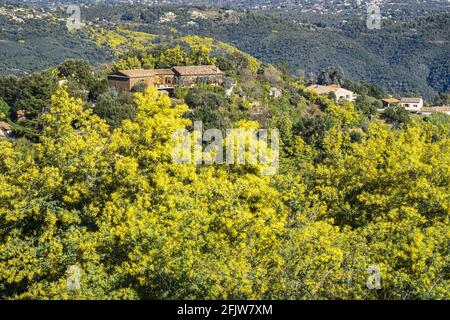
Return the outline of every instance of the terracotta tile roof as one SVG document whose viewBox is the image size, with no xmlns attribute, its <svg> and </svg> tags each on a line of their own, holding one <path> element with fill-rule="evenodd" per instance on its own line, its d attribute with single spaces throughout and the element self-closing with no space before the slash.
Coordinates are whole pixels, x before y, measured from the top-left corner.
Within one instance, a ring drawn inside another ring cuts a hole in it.
<svg viewBox="0 0 450 320">
<path fill-rule="evenodd" d="M 1 121 L 0 122 L 0 130 L 4 131 L 8 131 L 12 130 L 12 128 L 8 123 Z"/>
<path fill-rule="evenodd" d="M 223 72 L 217 67 L 213 65 L 205 65 L 201 66 L 178 66 L 171 69 L 140 69 L 120 70 L 109 76 L 122 76 L 132 78 L 151 77 L 157 75 L 175 75 L 175 73 L 184 76 L 214 75 L 223 74 Z"/>
<path fill-rule="evenodd" d="M 29 113 L 25 110 L 20 109 L 22 110 L 17 110 L 16 112 L 17 118 L 22 118 L 24 117 Z"/>
<path fill-rule="evenodd" d="M 385 98 L 387 99 L 383 99 L 381 100 L 387 103 L 397 103 L 401 101 L 395 98 Z"/>
<path fill-rule="evenodd" d="M 155 75 L 155 73 L 153 70 L 137 69 L 131 69 L 129 70 L 120 70 L 116 73 L 113 75 L 123 75 L 130 78 L 150 77 Z"/>
<path fill-rule="evenodd" d="M 222 71 L 217 67 L 213 65 L 204 65 L 200 66 L 177 66 L 172 68 L 173 71 L 178 74 L 182 76 L 190 76 L 209 75 L 216 75 L 223 74 L 223 71 Z"/>
<path fill-rule="evenodd" d="M 148 70 L 154 72 L 154 74 L 161 75 L 173 75 L 176 73 L 171 69 L 150 69 L 152 70 Z"/>
<path fill-rule="evenodd" d="M 402 103 L 420 103 L 422 99 L 423 98 L 406 98 L 402 97 L 400 101 Z"/>
</svg>

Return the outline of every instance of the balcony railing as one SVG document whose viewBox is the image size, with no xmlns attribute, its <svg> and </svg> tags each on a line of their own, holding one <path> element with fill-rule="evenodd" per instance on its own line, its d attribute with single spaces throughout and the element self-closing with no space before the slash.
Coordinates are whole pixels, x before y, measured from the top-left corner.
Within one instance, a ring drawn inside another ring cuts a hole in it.
<svg viewBox="0 0 450 320">
<path fill-rule="evenodd" d="M 174 89 L 174 84 L 157 84 L 156 86 L 158 90 Z"/>
</svg>

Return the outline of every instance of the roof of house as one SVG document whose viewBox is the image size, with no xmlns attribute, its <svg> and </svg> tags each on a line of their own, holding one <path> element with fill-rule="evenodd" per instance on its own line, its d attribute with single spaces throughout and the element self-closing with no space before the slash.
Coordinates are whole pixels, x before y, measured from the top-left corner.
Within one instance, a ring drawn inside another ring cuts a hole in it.
<svg viewBox="0 0 450 320">
<path fill-rule="evenodd" d="M 112 75 L 122 75 L 131 78 L 150 77 L 155 75 L 155 73 L 153 70 L 137 69 L 131 69 L 129 70 L 120 70 L 114 74 Z"/>
<path fill-rule="evenodd" d="M 3 131 L 8 131 L 12 130 L 12 129 L 11 125 L 10 125 L 7 123 L 3 121 L 0 121 L 0 130 Z"/>
<path fill-rule="evenodd" d="M 20 118 L 24 117 L 29 113 L 25 110 L 21 109 L 22 110 L 17 110 L 16 113 L 17 117 Z"/>
<path fill-rule="evenodd" d="M 422 100 L 422 98 L 408 98 L 402 97 L 400 101 L 402 103 L 420 103 Z"/>
<path fill-rule="evenodd" d="M 151 69 L 152 72 L 157 75 L 173 75 L 176 73 L 171 69 Z"/>
<path fill-rule="evenodd" d="M 182 76 L 188 76 L 207 75 L 214 75 L 223 74 L 223 70 L 222 72 L 217 66 L 211 65 L 202 65 L 198 66 L 176 66 L 171 69 L 174 71 L 178 74 Z"/>
<path fill-rule="evenodd" d="M 321 85 L 311 85 L 306 88 L 307 89 L 312 91 L 320 95 L 322 94 L 326 94 L 332 92 L 336 92 L 340 89 L 345 90 L 347 89 L 342 88 L 339 86 L 335 84 L 331 85 L 325 85 L 327 86 Z"/>
<path fill-rule="evenodd" d="M 157 75 L 173 75 L 176 73 L 183 76 L 213 75 L 222 74 L 224 73 L 217 67 L 213 65 L 205 65 L 201 66 L 177 66 L 170 69 L 140 69 L 120 70 L 110 76 L 122 76 L 132 78 L 151 77 Z"/>
<path fill-rule="evenodd" d="M 385 98 L 387 99 L 383 99 L 381 100 L 387 103 L 397 103 L 401 101 L 395 98 Z"/>
</svg>

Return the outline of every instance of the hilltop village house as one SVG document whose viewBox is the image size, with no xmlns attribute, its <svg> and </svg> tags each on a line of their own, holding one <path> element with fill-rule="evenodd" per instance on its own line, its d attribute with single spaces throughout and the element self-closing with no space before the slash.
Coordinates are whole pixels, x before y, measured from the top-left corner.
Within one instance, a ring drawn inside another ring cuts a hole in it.
<svg viewBox="0 0 450 320">
<path fill-rule="evenodd" d="M 406 111 L 413 112 L 419 112 L 423 107 L 423 99 L 421 98 L 417 98 L 403 97 L 399 100 L 395 98 L 390 98 L 382 99 L 383 107 L 384 108 L 389 108 L 394 106 L 397 105 L 404 107 Z"/>
<path fill-rule="evenodd" d="M 424 107 L 424 102 L 421 97 L 417 98 L 412 97 L 402 97 L 400 100 L 393 98 L 382 99 L 383 103 L 383 108 L 389 108 L 398 105 L 404 107 L 408 112 L 424 115 L 429 115 L 435 113 L 444 113 L 450 115 L 450 106 L 444 106 Z"/>
<path fill-rule="evenodd" d="M 149 86 L 156 86 L 158 90 L 165 90 L 169 91 L 178 86 L 183 86 L 187 87 L 202 83 L 203 84 L 221 85 L 224 81 L 224 72 L 217 67 L 212 65 L 207 66 L 178 66 L 167 69 L 151 69 L 147 70 L 143 69 L 120 70 L 108 76 L 108 85 L 110 88 L 114 88 L 120 93 L 126 91 L 131 91 L 135 85 L 143 83 Z"/>
<path fill-rule="evenodd" d="M 388 108 L 395 105 L 400 103 L 400 100 L 399 100 L 395 98 L 385 98 L 387 99 L 382 99 L 383 107 L 384 108 Z"/>
<path fill-rule="evenodd" d="M 324 95 L 332 93 L 334 93 L 336 97 L 336 102 L 339 102 L 341 100 L 346 100 L 352 102 L 356 100 L 357 95 L 353 92 L 349 90 L 343 88 L 335 84 L 331 85 L 326 85 L 328 86 L 320 85 L 311 85 L 306 88 L 307 89 L 320 95 Z"/>
<path fill-rule="evenodd" d="M 405 109 L 406 110 L 412 112 L 420 112 L 420 111 L 423 107 L 423 99 L 421 98 L 401 98 L 400 103 L 400 105 L 404 107 Z"/>
</svg>

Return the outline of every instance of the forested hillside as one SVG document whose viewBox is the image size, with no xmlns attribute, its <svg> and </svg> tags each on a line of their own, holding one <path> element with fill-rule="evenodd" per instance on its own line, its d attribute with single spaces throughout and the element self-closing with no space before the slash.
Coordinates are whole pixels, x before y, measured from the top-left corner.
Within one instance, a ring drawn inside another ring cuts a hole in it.
<svg viewBox="0 0 450 320">
<path fill-rule="evenodd" d="M 6 74 L 23 75 L 34 71 L 46 69 L 64 61 L 69 58 L 75 58 L 86 59 L 92 63 L 101 62 L 107 62 L 111 57 L 110 53 L 95 44 L 83 30 L 76 32 L 69 32 L 66 26 L 64 16 L 58 17 L 52 12 L 37 8 L 7 4 L 0 4 L 0 74 Z"/>
<path fill-rule="evenodd" d="M 410 116 L 403 108 L 392 108 L 378 115 L 379 100 L 387 94 L 375 85 L 338 79 L 361 95 L 356 102 L 337 102 L 331 96 L 320 96 L 306 89 L 304 80 L 257 59 L 228 44 L 197 36 L 163 37 L 129 31 L 122 26 L 115 29 L 86 29 L 89 38 L 115 55 L 112 64 L 96 70 L 85 60 L 68 60 L 47 70 L 19 78 L 0 76 L 0 119 L 14 127 L 11 138 L 0 138 L 0 299 L 450 299 L 450 116 L 436 113 L 430 117 Z M 262 175 L 261 164 L 177 164 L 173 162 L 174 131 L 192 128 L 193 121 L 202 121 L 205 129 L 251 128 L 278 129 L 280 134 L 279 173 L 270 176 Z M 145 86 L 120 94 L 106 86 L 106 74 L 121 68 L 158 68 L 176 65 L 198 65 L 217 64 L 226 74 L 225 86 L 201 85 L 177 88 L 172 97 Z M 368 284 L 374 271 L 381 281 L 375 287 Z M 273 87 L 280 89 L 280 97 L 270 96 Z"/>
<path fill-rule="evenodd" d="M 382 30 L 367 30 L 365 17 L 357 17 L 342 26 L 329 28 L 300 23 L 270 14 L 236 12 L 217 12 L 210 10 L 203 13 L 204 17 L 199 19 L 193 19 L 192 9 L 162 9 L 176 14 L 175 20 L 159 23 L 162 12 L 153 9 L 149 11 L 133 9 L 119 15 L 123 23 L 130 25 L 137 30 L 161 34 L 195 34 L 211 37 L 234 45 L 240 49 L 253 55 L 264 61 L 288 66 L 293 73 L 300 69 L 307 73 L 312 72 L 316 73 L 327 66 L 333 65 L 340 66 L 352 80 L 365 80 L 379 84 L 387 90 L 398 93 L 418 92 L 430 99 L 435 93 L 448 91 L 450 76 L 449 68 L 450 46 L 448 27 L 450 20 L 450 14 L 442 14 L 416 20 L 412 22 L 403 22 L 396 24 L 384 20 Z"/>
<path fill-rule="evenodd" d="M 197 7 L 173 6 L 106 5 L 99 4 L 81 8 L 83 21 L 97 28 L 113 29 L 118 26 L 127 29 L 156 34 L 168 39 L 193 34 L 210 37 L 231 44 L 265 62 L 287 67 L 291 72 L 308 75 L 311 71 L 317 75 L 324 67 L 338 66 L 343 69 L 347 77 L 355 81 L 364 80 L 378 84 L 387 91 L 399 94 L 418 93 L 430 101 L 438 92 L 448 92 L 450 80 L 450 42 L 448 28 L 450 17 L 449 12 L 433 13 L 424 17 L 405 18 L 398 22 L 384 18 L 381 30 L 368 30 L 365 25 L 365 16 L 355 15 L 340 23 L 317 23 L 297 12 L 295 16 L 267 13 Z M 0 61 L 0 69 L 3 74 L 40 69 L 62 62 L 66 58 L 85 58 L 92 62 L 105 61 L 110 58 L 110 52 L 104 50 L 100 43 L 94 44 L 83 29 L 69 34 L 64 29 L 64 19 L 56 22 L 51 21 L 65 16 L 65 12 L 59 9 L 52 11 L 50 17 L 19 23 L 0 14 L 1 27 L 0 38 L 3 44 L 0 49 L 5 58 Z"/>
</svg>

